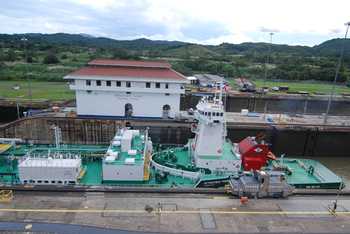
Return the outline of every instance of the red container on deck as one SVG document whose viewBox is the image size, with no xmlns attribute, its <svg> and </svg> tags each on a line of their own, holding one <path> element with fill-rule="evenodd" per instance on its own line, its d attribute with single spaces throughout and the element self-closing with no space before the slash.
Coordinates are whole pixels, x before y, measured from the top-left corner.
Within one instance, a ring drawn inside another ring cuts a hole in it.
<svg viewBox="0 0 350 234">
<path fill-rule="evenodd" d="M 255 137 L 247 137 L 238 144 L 240 155 L 241 153 L 242 164 L 245 171 L 255 170 L 259 170 L 264 166 L 266 165 L 268 159 L 270 159 L 272 154 L 269 149 L 267 144 L 262 143 L 258 143 L 255 139 Z"/>
</svg>

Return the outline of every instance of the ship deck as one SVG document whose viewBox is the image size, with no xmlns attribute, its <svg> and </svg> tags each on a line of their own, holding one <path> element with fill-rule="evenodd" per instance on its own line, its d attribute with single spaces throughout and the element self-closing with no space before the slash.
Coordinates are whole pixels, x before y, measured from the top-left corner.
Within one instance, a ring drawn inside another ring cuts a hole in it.
<svg viewBox="0 0 350 234">
<path fill-rule="evenodd" d="M 332 188 L 336 189 L 340 187 L 342 183 L 342 179 L 322 164 L 320 162 L 310 159 L 300 159 L 286 158 L 284 159 L 279 159 L 271 163 L 273 167 L 281 167 L 285 168 L 287 182 L 297 188 Z"/>
<path fill-rule="evenodd" d="M 79 183 L 85 185 L 102 185 L 100 184 L 114 185 L 160 187 L 194 187 L 197 182 L 185 178 L 168 175 L 166 179 L 161 181 L 155 179 L 156 172 L 151 168 L 150 171 L 150 180 L 141 182 L 131 181 L 126 182 L 114 181 L 110 181 L 107 183 L 102 183 L 102 165 L 101 160 L 108 147 L 107 145 L 63 145 L 60 151 L 78 153 L 82 155 L 83 161 L 83 166 L 87 169 L 85 174 Z M 286 178 L 288 183 L 293 185 L 298 188 L 331 188 L 338 189 L 343 180 L 326 167 L 317 161 L 309 159 L 300 159 L 284 158 L 283 160 L 279 159 L 269 166 L 282 166 L 292 173 L 287 173 Z M 0 155 L 0 183 L 10 184 L 18 182 L 18 174 L 17 163 L 28 151 L 45 153 L 49 148 L 52 153 L 58 149 L 51 145 L 19 145 L 8 150 Z M 188 150 L 182 150 L 186 148 L 175 148 L 177 159 L 173 164 L 194 169 L 192 160 L 189 156 Z M 216 175 L 202 175 L 201 179 L 223 179 Z M 225 145 L 224 150 L 231 150 L 231 146 Z M 311 165 L 313 168 L 313 173 L 308 172 Z M 172 163 L 170 159 L 168 163 Z"/>
</svg>

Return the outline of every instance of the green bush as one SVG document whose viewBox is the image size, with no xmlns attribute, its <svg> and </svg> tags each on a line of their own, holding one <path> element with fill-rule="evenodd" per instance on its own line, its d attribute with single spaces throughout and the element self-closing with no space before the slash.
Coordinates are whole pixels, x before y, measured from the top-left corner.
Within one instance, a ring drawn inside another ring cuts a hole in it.
<svg viewBox="0 0 350 234">
<path fill-rule="evenodd" d="M 46 64 L 56 64 L 60 62 L 56 55 L 52 53 L 50 53 L 44 57 L 43 63 Z"/>
</svg>

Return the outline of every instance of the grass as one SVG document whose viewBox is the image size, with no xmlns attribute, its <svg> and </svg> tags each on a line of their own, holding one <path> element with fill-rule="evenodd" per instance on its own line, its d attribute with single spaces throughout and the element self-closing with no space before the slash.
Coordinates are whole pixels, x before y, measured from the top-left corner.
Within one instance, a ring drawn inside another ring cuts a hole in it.
<svg viewBox="0 0 350 234">
<path fill-rule="evenodd" d="M 32 81 L 31 84 L 32 94 L 32 98 L 35 99 L 61 100 L 66 100 L 74 98 L 74 92 L 70 90 L 66 82 L 54 82 L 36 81 Z M 19 99 L 29 99 L 28 92 L 28 82 L 21 80 L 23 81 L 0 81 L 0 97 L 5 98 L 14 98 L 19 97 Z M 18 90 L 14 90 L 13 87 L 18 84 L 21 88 Z"/>
<path fill-rule="evenodd" d="M 267 80 L 264 84 L 264 81 L 260 79 L 253 79 L 254 83 L 256 84 L 257 88 L 263 87 L 267 87 L 271 88 L 275 86 L 288 86 L 289 88 L 289 92 L 295 92 L 302 91 L 312 93 L 321 93 L 328 94 L 331 92 L 332 88 L 332 83 L 327 83 L 312 81 L 275 81 Z M 345 85 L 336 85 L 335 89 L 335 93 L 340 94 L 350 94 L 350 88 Z M 231 80 L 231 83 L 232 87 L 236 87 L 235 82 L 234 80 Z M 282 92 L 277 92 L 280 93 Z"/>
</svg>

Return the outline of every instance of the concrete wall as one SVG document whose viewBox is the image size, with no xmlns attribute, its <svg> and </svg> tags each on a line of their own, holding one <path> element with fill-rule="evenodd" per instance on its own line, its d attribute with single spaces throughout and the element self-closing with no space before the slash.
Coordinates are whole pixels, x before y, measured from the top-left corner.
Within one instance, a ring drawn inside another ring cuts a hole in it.
<svg viewBox="0 0 350 234">
<path fill-rule="evenodd" d="M 118 128 L 127 124 L 132 126 L 136 129 L 143 129 L 150 127 L 149 133 L 153 143 L 157 143 L 186 144 L 189 137 L 194 137 L 190 130 L 190 123 L 182 123 L 178 122 L 161 120 L 153 121 L 129 120 L 127 121 L 115 120 L 80 119 L 78 118 L 57 118 L 39 117 L 35 118 L 29 118 L 14 122 L 8 125 L 0 127 L 0 137 L 14 138 L 21 138 L 25 140 L 30 140 L 35 143 L 54 144 L 53 130 L 50 127 L 54 124 L 59 126 L 62 131 L 63 144 L 109 144 L 115 133 Z M 280 154 L 285 153 L 289 156 L 341 156 L 348 157 L 350 150 L 350 128 L 342 127 L 333 127 L 325 128 L 322 126 L 309 128 L 307 127 L 287 128 L 278 125 L 265 127 L 250 125 L 252 126 L 244 126 L 234 125 L 228 127 L 228 138 L 233 142 L 237 142 L 250 135 L 256 135 L 259 133 L 265 133 L 267 142 L 271 143 L 271 147 L 274 153 L 279 156 Z"/>
<path fill-rule="evenodd" d="M 328 100 L 327 96 L 319 97 L 311 97 L 305 96 L 289 97 L 283 96 L 279 97 L 263 96 L 245 96 L 241 95 L 231 95 L 224 99 L 226 110 L 228 112 L 239 112 L 243 109 L 247 109 L 253 112 L 264 112 L 265 110 L 270 113 L 289 113 L 293 114 L 297 113 L 302 114 L 302 113 L 311 114 L 321 114 L 326 112 Z M 350 97 L 343 97 L 341 98 L 334 98 L 330 111 L 330 115 L 350 115 Z M 200 94 L 184 94 L 181 100 L 181 110 L 184 110 L 195 107 L 201 97 Z"/>
</svg>

